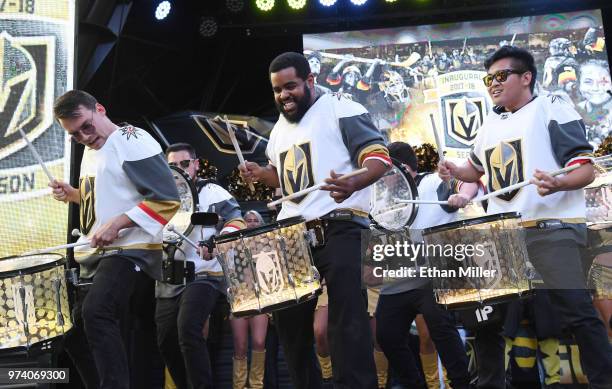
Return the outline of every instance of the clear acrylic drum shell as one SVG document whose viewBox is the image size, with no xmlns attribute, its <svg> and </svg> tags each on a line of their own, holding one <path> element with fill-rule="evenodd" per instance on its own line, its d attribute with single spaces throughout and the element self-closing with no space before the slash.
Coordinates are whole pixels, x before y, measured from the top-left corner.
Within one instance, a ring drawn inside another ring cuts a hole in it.
<svg viewBox="0 0 612 389">
<path fill-rule="evenodd" d="M 29 348 L 36 344 L 62 335 L 72 328 L 64 265 L 64 258 L 58 254 L 38 254 L 29 256 L 0 259 L 0 349 L 23 348 Z"/>
<path fill-rule="evenodd" d="M 169 226 L 172 225 L 178 231 L 187 236 L 191 233 L 193 226 L 191 223 L 191 215 L 197 211 L 199 197 L 193 181 L 189 177 L 182 169 L 174 166 L 170 166 L 178 191 L 181 203 L 178 211 L 166 225 L 163 230 L 163 242 L 167 244 L 170 243 L 176 243 L 182 239 L 179 235 L 168 230 Z"/>
<path fill-rule="evenodd" d="M 597 174 L 595 180 L 584 189 L 585 197 L 587 226 L 591 229 L 600 229 L 612 227 L 612 173 L 600 168 L 596 170 Z"/>
<path fill-rule="evenodd" d="M 531 271 L 523 230 L 520 225 L 520 215 L 516 213 L 503 213 L 450 223 L 423 230 L 424 241 L 428 245 L 452 245 L 481 244 L 485 254 L 481 257 L 468 257 L 461 261 L 436 255 L 428 255 L 429 266 L 436 269 L 453 270 L 459 275 L 459 268 L 480 266 L 487 270 L 496 270 L 494 277 L 468 276 L 443 278 L 437 277 L 432 280 L 438 302 L 450 308 L 461 308 L 480 305 L 482 303 L 493 303 L 515 299 L 531 292 L 531 286 L 529 275 Z"/>
<path fill-rule="evenodd" d="M 414 180 L 408 171 L 404 168 L 397 161 L 393 161 L 392 168 L 382 177 L 372 185 L 371 189 L 370 206 L 370 219 L 377 225 L 389 231 L 399 231 L 412 224 L 418 212 L 418 204 L 406 204 L 399 203 L 395 200 L 414 200 L 418 198 L 417 186 Z"/>
<path fill-rule="evenodd" d="M 228 286 L 228 297 L 233 315 L 238 317 L 268 312 L 288 307 L 313 298 L 320 293 L 319 274 L 314 267 L 309 246 L 304 235 L 306 228 L 302 218 L 292 218 L 252 229 L 242 230 L 220 236 L 215 238 L 215 245 L 219 253 L 219 258 Z"/>
</svg>

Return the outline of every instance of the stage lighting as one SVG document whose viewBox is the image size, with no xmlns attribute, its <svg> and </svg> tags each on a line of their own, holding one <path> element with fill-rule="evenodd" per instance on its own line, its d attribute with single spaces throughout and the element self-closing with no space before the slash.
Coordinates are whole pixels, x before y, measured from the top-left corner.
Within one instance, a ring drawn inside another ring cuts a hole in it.
<svg viewBox="0 0 612 389">
<path fill-rule="evenodd" d="M 338 1 L 336 0 L 319 0 L 320 4 L 322 4 L 324 6 L 329 7 L 333 5 Z"/>
<path fill-rule="evenodd" d="M 260 10 L 265 11 L 269 11 L 274 7 L 275 1 L 273 0 L 256 0 L 256 5 Z"/>
<path fill-rule="evenodd" d="M 155 11 L 155 16 L 157 20 L 162 20 L 166 18 L 169 14 L 171 9 L 171 3 L 168 1 L 163 1 L 158 4 L 158 5 Z"/>
<path fill-rule="evenodd" d="M 360 6 L 366 3 L 368 1 L 366 0 L 351 0 L 351 4 L 352 3 L 355 5 Z"/>
<path fill-rule="evenodd" d="M 242 11 L 244 7 L 244 1 L 242 0 L 226 0 L 226 6 L 229 11 L 235 13 Z"/>
<path fill-rule="evenodd" d="M 293 9 L 298 10 L 303 8 L 306 4 L 306 0 L 288 0 L 288 5 Z"/>
<path fill-rule="evenodd" d="M 199 31 L 202 37 L 211 37 L 215 35 L 218 29 L 218 26 L 216 21 L 215 18 L 211 17 L 202 17 L 200 26 Z"/>
</svg>

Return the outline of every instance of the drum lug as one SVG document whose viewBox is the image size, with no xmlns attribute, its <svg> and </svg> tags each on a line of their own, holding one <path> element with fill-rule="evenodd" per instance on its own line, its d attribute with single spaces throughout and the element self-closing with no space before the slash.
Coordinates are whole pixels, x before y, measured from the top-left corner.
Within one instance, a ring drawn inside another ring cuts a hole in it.
<svg viewBox="0 0 612 389">
<path fill-rule="evenodd" d="M 227 291 L 227 297 L 229 301 L 230 305 L 233 305 L 234 301 L 234 297 L 232 291 L 230 287 L 228 287 L 226 291 Z"/>
<path fill-rule="evenodd" d="M 65 274 L 67 281 L 71 283 L 75 287 L 79 285 L 79 281 L 77 273 L 77 268 L 71 268 L 65 270 Z"/>
<path fill-rule="evenodd" d="M 61 307 L 61 281 L 57 278 L 52 281 L 56 296 L 56 304 L 57 312 L 56 317 L 57 325 L 63 328 L 64 324 L 65 324 Z"/>
<path fill-rule="evenodd" d="M 312 264 L 311 268 L 313 275 L 313 277 L 312 277 L 314 281 L 319 281 L 319 283 L 321 279 L 320 274 L 317 268 L 313 265 Z"/>
<path fill-rule="evenodd" d="M 287 275 L 289 284 L 294 288 L 296 287 L 296 282 L 295 284 L 294 278 L 291 273 L 287 273 L 289 274 Z"/>
</svg>

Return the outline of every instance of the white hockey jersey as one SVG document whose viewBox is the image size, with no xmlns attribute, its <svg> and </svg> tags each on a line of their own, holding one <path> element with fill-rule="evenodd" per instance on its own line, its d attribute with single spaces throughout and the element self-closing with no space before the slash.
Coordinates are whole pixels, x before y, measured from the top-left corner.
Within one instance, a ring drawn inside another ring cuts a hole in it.
<svg viewBox="0 0 612 389">
<path fill-rule="evenodd" d="M 268 159 L 277 170 L 283 197 L 323 182 L 333 169 L 338 174 L 346 174 L 361 166 L 366 159 L 374 158 L 389 164 L 390 160 L 381 135 L 372 122 L 366 109 L 361 105 L 337 94 L 322 94 L 298 123 L 290 123 L 282 115 L 272 130 L 266 152 Z M 318 218 L 338 208 L 350 209 L 364 216 L 369 213 L 370 188 L 365 188 L 354 193 L 341 204 L 336 204 L 327 191 L 315 191 L 294 200 L 284 202 L 278 217 L 279 220 L 301 215 L 307 220 Z"/>
<path fill-rule="evenodd" d="M 94 249 L 87 245 L 75 248 L 75 258 L 81 266 L 81 277 L 87 278 L 94 275 L 97 264 L 101 257 L 110 253 L 118 253 L 131 259 L 148 274 L 154 278 L 161 279 L 161 248 L 163 227 L 172 217 L 179 206 L 179 196 L 175 183 L 160 146 L 146 131 L 128 125 L 117 129 L 110 135 L 100 150 L 86 148 L 81 165 L 80 180 L 80 229 L 84 236 L 78 241 L 89 240 L 98 229 L 113 218 L 125 213 L 137 226 L 121 230 L 112 245 L 102 250 Z"/>
<path fill-rule="evenodd" d="M 469 160 L 476 169 L 484 173 L 484 181 L 489 193 L 522 181 L 531 179 L 536 169 L 549 172 L 592 158 L 592 146 L 587 142 L 584 123 L 578 113 L 566 102 L 558 96 L 538 96 L 514 113 L 494 109 L 488 116 L 483 125 L 479 130 Z M 492 214 L 512 211 L 521 213 L 524 221 L 532 221 L 544 219 L 561 219 L 567 222 L 581 223 L 585 221 L 585 203 L 583 190 L 562 191 L 543 197 L 538 194 L 536 186 L 529 185 L 522 188 L 489 200 L 487 213 Z"/>
</svg>

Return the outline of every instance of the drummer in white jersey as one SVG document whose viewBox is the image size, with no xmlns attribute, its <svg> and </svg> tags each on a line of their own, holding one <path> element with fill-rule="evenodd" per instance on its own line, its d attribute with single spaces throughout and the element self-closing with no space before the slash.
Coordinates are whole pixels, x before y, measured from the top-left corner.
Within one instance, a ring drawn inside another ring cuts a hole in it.
<svg viewBox="0 0 612 389">
<path fill-rule="evenodd" d="M 202 334 L 205 323 L 221 295 L 225 294 L 226 288 L 221 267 L 215 256 L 211 254 L 207 248 L 202 248 L 199 253 L 192 245 L 184 244 L 175 252 L 175 259 L 194 262 L 196 279 L 185 286 L 158 282 L 156 286 L 156 295 L 157 299 L 156 314 L 158 345 L 165 363 L 178 388 L 208 388 L 213 387 L 211 366 L 206 342 Z M 246 227 L 237 201 L 222 187 L 212 182 L 198 179 L 197 174 L 199 163 L 194 148 L 187 143 L 176 143 L 166 148 L 166 154 L 169 164 L 179 167 L 187 173 L 196 186 L 199 202 L 199 211 L 216 213 L 222 222 L 219 228 L 208 226 L 195 226 L 188 237 L 194 242 L 204 241 L 219 233 L 233 232 Z"/>
<path fill-rule="evenodd" d="M 55 199 L 80 204 L 80 227 L 83 234 L 79 241 L 91 240 L 90 245 L 75 247 L 75 258 L 80 266 L 80 278 L 93 282 L 85 296 L 80 291 L 73 316 L 77 325 L 67 338 L 67 349 L 88 387 L 113 388 L 129 388 L 130 382 L 126 349 L 121 336 L 120 321 L 124 318 L 123 313 L 130 310 L 129 303 L 141 283 L 153 279 L 161 279 L 162 243 L 162 229 L 179 207 L 178 191 L 159 145 L 146 131 L 129 125 L 118 127 L 107 117 L 105 108 L 92 96 L 82 91 L 72 90 L 58 98 L 54 106 L 54 115 L 73 140 L 86 146 L 81 165 L 79 190 L 66 183 L 54 181 L 51 185 Z M 77 336 L 83 332 L 83 322 L 87 341 Z M 88 341 L 95 366 L 90 363 Z M 97 384 L 96 370 L 100 377 Z"/>
<path fill-rule="evenodd" d="M 304 197 L 284 202 L 278 218 L 283 219 L 300 215 L 312 224 L 322 222 L 326 242 L 313 250 L 315 264 L 326 281 L 329 299 L 329 336 L 335 388 L 377 388 L 371 332 L 368 325 L 365 295 L 361 285 L 360 254 L 361 230 L 368 225 L 369 195 L 368 186 L 380 178 L 387 170 L 390 162 L 382 137 L 373 124 L 366 109 L 359 104 L 335 94 L 320 94 L 316 92 L 313 74 L 305 57 L 297 53 L 284 53 L 275 58 L 270 65 L 270 76 L 276 105 L 282 115 L 272 131 L 267 150 L 269 164 L 263 167 L 249 161 L 240 170 L 246 180 L 261 181 L 272 187 L 280 187 L 284 196 L 326 181 L 322 190 L 312 192 Z M 274 313 L 294 386 L 299 389 L 315 389 L 321 387 L 321 374 L 313 369 L 313 314 L 317 299 Z M 366 173 L 344 180 L 338 180 L 339 176 L 360 167 L 368 167 Z"/>
<path fill-rule="evenodd" d="M 503 188 L 524 180 L 531 180 L 533 184 L 490 199 L 487 210 L 489 214 L 512 211 L 521 212 L 525 227 L 529 258 L 550 290 L 550 296 L 579 345 L 582 362 L 592 388 L 612 388 L 612 349 L 607 341 L 607 334 L 593 307 L 589 293 L 586 289 L 581 265 L 579 248 L 585 244 L 586 235 L 584 194 L 582 188 L 595 178 L 591 161 L 592 149 L 585 136 L 585 127 L 581 118 L 568 103 L 558 96 L 533 96 L 536 77 L 533 55 L 523 49 L 507 46 L 495 52 L 485 63 L 488 75 L 483 79 L 495 106 L 478 132 L 468 163 L 459 166 L 444 160 L 440 165 L 440 174 L 453 176 L 468 182 L 474 182 L 484 175 L 489 192 Z M 574 164 L 582 164 L 579 168 L 563 176 L 553 177 L 546 173 Z"/>
<path fill-rule="evenodd" d="M 389 282 L 382 286 L 376 312 L 377 326 L 376 337 L 397 376 L 398 383 L 408 388 L 425 388 L 418 366 L 408 345 L 408 328 L 418 313 L 423 314 L 427 327 L 449 377 L 453 388 L 469 388 L 468 361 L 461 339 L 456 329 L 452 316 L 438 305 L 434 298 L 430 280 L 426 278 L 414 277 Z M 417 174 L 417 159 L 411 145 L 401 142 L 395 142 L 388 145 L 389 153 L 394 160 L 400 162 L 416 181 L 420 200 L 448 200 L 451 205 L 421 204 L 411 229 L 418 235 L 422 229 L 457 220 L 457 209 L 466 205 L 477 193 L 478 188 L 476 184 L 459 182 L 453 179 L 448 182 L 442 181 L 437 174 L 425 173 Z M 422 259 L 417 259 L 416 264 L 420 263 Z"/>
</svg>

